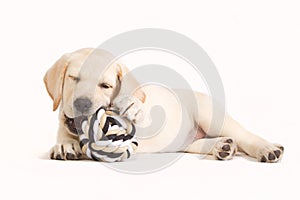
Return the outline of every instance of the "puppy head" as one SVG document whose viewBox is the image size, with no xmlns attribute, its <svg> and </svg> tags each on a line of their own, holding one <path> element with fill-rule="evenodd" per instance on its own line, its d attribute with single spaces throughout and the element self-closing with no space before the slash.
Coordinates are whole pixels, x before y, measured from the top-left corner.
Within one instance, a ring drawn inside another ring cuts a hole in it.
<svg viewBox="0 0 300 200">
<path fill-rule="evenodd" d="M 82 115 L 92 115 L 100 106 L 108 106 L 114 97 L 116 96 L 120 89 L 120 81 L 124 73 L 121 66 L 117 64 L 112 64 L 107 67 L 113 59 L 113 56 L 109 53 L 103 50 L 95 49 L 82 49 L 72 53 L 63 55 L 47 72 L 44 78 L 44 81 L 48 92 L 53 101 L 53 110 L 55 111 L 61 103 L 61 109 L 67 117 L 72 118 Z"/>
</svg>

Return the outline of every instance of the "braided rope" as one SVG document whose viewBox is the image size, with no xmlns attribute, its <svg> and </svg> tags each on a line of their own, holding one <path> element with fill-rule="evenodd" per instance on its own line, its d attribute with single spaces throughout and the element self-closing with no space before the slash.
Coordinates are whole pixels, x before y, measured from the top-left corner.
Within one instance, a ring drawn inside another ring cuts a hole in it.
<svg viewBox="0 0 300 200">
<path fill-rule="evenodd" d="M 83 152 L 90 158 L 97 161 L 114 162 L 118 161 L 122 161 L 129 158 L 135 151 L 138 145 L 137 141 L 134 136 L 135 134 L 135 127 L 128 119 L 120 117 L 119 113 L 114 110 L 105 109 L 103 106 L 97 112 L 87 119 L 83 120 L 81 124 L 82 130 L 79 134 L 80 145 Z"/>
</svg>

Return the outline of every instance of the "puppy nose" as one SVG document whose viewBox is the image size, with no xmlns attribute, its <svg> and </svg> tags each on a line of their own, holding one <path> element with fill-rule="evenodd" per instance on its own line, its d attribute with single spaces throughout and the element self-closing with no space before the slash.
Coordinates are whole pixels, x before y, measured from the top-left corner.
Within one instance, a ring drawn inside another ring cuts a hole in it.
<svg viewBox="0 0 300 200">
<path fill-rule="evenodd" d="M 77 98 L 74 102 L 74 106 L 76 109 L 78 111 L 82 113 L 86 112 L 91 108 L 92 104 L 92 103 L 88 98 L 84 98 L 84 97 L 82 98 Z"/>
</svg>

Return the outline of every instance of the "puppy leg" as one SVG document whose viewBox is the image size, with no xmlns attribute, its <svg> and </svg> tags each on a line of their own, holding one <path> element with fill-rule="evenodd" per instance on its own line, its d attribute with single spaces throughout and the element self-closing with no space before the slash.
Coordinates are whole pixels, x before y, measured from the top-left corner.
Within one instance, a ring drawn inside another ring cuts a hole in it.
<svg viewBox="0 0 300 200">
<path fill-rule="evenodd" d="M 280 160 L 283 154 L 283 150 L 284 150 L 283 146 L 277 144 L 273 144 L 258 136 L 246 130 L 233 119 L 229 116 L 226 116 L 223 127 L 223 129 L 221 132 L 221 136 L 225 136 L 234 138 L 237 142 L 239 149 L 244 152 L 250 156 L 255 158 L 259 161 L 272 163 L 276 162 Z"/>
<path fill-rule="evenodd" d="M 218 110 L 214 109 L 213 111 L 212 102 L 208 96 L 198 93 L 196 95 L 198 99 L 198 107 L 201 112 L 195 116 L 195 118 L 198 124 L 205 133 L 211 137 L 229 137 L 233 138 L 236 142 L 238 146 L 238 148 L 250 156 L 257 159 L 258 161 L 265 162 L 276 162 L 282 158 L 283 152 L 283 147 L 280 145 L 273 144 L 267 141 L 256 135 L 251 133 L 245 129 L 237 122 L 229 116 L 225 115 L 222 129 L 220 131 L 210 132 L 208 131 L 211 125 L 211 121 L 213 114 L 218 115 Z"/>
<path fill-rule="evenodd" d="M 73 136 L 67 132 L 66 127 L 65 128 L 64 124 L 61 124 L 59 128 L 57 138 L 57 142 L 55 146 L 50 150 L 50 157 L 51 159 L 62 160 L 76 160 L 80 158 L 82 154 L 82 153 L 81 149 L 79 145 L 78 138 L 75 136 Z"/>
<path fill-rule="evenodd" d="M 237 151 L 237 146 L 234 140 L 234 139 L 227 137 L 220 137 L 216 138 L 209 138 L 199 139 L 195 141 L 189 146 L 185 152 L 189 153 L 193 153 L 209 155 L 213 155 L 215 159 L 222 160 L 228 160 L 233 158 L 233 157 Z"/>
</svg>

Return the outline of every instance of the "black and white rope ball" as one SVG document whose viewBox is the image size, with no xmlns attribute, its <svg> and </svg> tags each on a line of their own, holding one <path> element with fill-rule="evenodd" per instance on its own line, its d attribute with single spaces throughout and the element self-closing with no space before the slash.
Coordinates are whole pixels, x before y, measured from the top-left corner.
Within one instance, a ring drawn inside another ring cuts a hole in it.
<svg viewBox="0 0 300 200">
<path fill-rule="evenodd" d="M 99 161 L 111 162 L 122 161 L 129 158 L 135 151 L 137 149 L 138 143 L 134 136 L 136 130 L 134 125 L 126 118 L 121 117 L 118 111 L 101 107 L 98 111 L 91 116 L 81 121 L 81 131 L 78 132 L 80 143 L 82 150 L 88 157 L 94 160 Z"/>
</svg>

